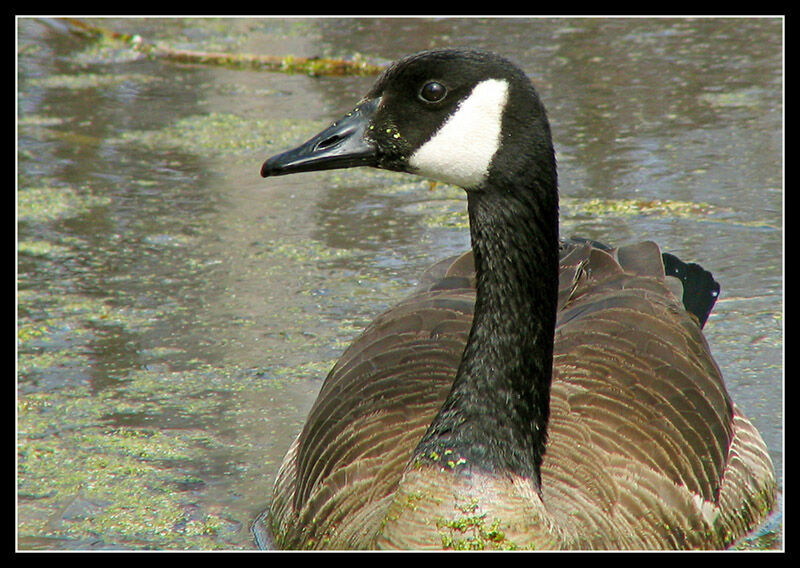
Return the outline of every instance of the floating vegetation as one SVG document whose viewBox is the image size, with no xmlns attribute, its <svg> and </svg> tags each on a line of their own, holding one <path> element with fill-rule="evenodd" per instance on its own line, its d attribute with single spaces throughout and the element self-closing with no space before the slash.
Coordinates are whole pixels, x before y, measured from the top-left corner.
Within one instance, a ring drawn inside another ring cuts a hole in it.
<svg viewBox="0 0 800 568">
<path fill-rule="evenodd" d="M 44 88 L 61 88 L 74 90 L 104 88 L 113 87 L 125 84 L 132 83 L 142 84 L 155 82 L 160 80 L 154 77 L 142 74 L 111 74 L 84 73 L 80 74 L 69 74 L 51 75 L 39 78 L 32 78 L 28 81 L 30 86 Z"/>
<path fill-rule="evenodd" d="M 212 433 L 206 424 L 208 420 L 259 420 L 263 425 L 264 415 L 238 416 L 245 401 L 272 396 L 288 382 L 298 380 L 292 369 L 278 368 L 268 376 L 252 370 L 204 366 L 190 371 L 156 373 L 146 370 L 130 373 L 113 387 L 98 391 L 87 384 L 61 388 L 56 391 L 26 393 L 18 397 L 17 486 L 20 512 L 18 530 L 20 548 L 30 549 L 59 540 L 81 548 L 96 540 L 113 548 L 203 549 L 228 548 L 248 521 L 226 504 L 202 504 L 195 493 L 207 483 L 206 463 L 215 452 L 228 455 L 225 467 L 238 471 L 240 465 L 237 452 L 248 452 L 251 444 L 261 442 L 240 434 L 234 452 L 224 434 Z M 327 372 L 330 361 L 315 366 L 305 365 L 298 368 L 304 376 Z M 47 333 L 46 329 L 27 328 L 24 334 L 32 337 Z"/>
<path fill-rule="evenodd" d="M 18 221 L 50 221 L 63 218 L 72 217 L 82 214 L 94 207 L 108 205 L 111 199 L 103 196 L 95 196 L 83 191 L 79 191 L 71 187 L 40 186 L 20 188 L 17 193 Z"/>
<path fill-rule="evenodd" d="M 752 87 L 724 92 L 710 92 L 699 95 L 699 100 L 717 108 L 726 107 L 757 107 L 764 104 L 765 93 L 763 89 Z"/>
<path fill-rule="evenodd" d="M 59 245 L 43 240 L 34 240 L 30 241 L 20 241 L 17 245 L 17 250 L 19 254 L 50 258 L 59 258 L 69 256 L 71 249 L 67 247 Z"/>
<path fill-rule="evenodd" d="M 180 489 L 197 480 L 191 473 L 169 467 L 169 463 L 181 463 L 200 456 L 204 450 L 215 443 L 203 429 L 166 429 L 118 426 L 108 423 L 108 415 L 137 411 L 109 392 L 100 396 L 84 386 L 56 393 L 32 393 L 20 398 L 18 408 L 18 490 L 21 508 L 40 510 L 46 515 L 20 515 L 19 535 L 22 541 L 28 535 L 39 534 L 54 538 L 82 541 L 98 537 L 107 542 L 148 542 L 170 547 L 184 547 L 188 544 L 184 539 L 191 538 L 192 546 L 218 547 L 214 539 L 203 541 L 198 536 L 214 537 L 226 520 L 213 512 L 192 515 L 191 495 Z M 146 410 L 147 403 L 143 401 L 141 410 Z"/>
<path fill-rule="evenodd" d="M 313 133 L 321 124 L 317 122 L 282 119 L 276 120 L 255 120 L 233 114 L 213 112 L 205 115 L 195 115 L 179 119 L 174 123 L 157 130 L 143 130 L 123 132 L 121 142 L 136 142 L 151 148 L 174 147 L 204 155 L 216 156 L 222 153 L 233 153 L 248 151 L 268 152 L 270 148 L 287 145 Z"/>
<path fill-rule="evenodd" d="M 479 507 L 477 501 L 474 500 L 467 504 L 455 506 L 460 515 L 452 519 L 440 519 L 437 523 L 437 528 L 441 536 L 443 548 L 455 550 L 515 550 L 519 548 L 514 542 L 507 540 L 505 533 L 500 527 L 501 523 L 499 519 L 494 519 L 491 523 L 487 523 L 486 514 L 478 512 Z"/>
<path fill-rule="evenodd" d="M 350 250 L 336 248 L 330 247 L 318 241 L 308 240 L 297 241 L 290 239 L 272 241 L 268 246 L 272 254 L 284 257 L 291 260 L 299 262 L 322 261 L 329 261 L 335 259 L 352 257 L 354 253 Z"/>
<path fill-rule="evenodd" d="M 324 75 L 374 75 L 381 72 L 384 67 L 367 62 L 361 55 L 357 54 L 350 59 L 342 59 L 315 57 L 304 57 L 249 54 L 239 54 L 176 49 L 168 46 L 152 44 L 143 39 L 140 35 L 120 33 L 90 24 L 82 20 L 74 18 L 61 18 L 75 32 L 96 39 L 119 42 L 134 51 L 152 58 L 187 64 L 212 65 L 243 69 L 255 69 L 288 73 L 301 73 L 315 76 Z"/>
<path fill-rule="evenodd" d="M 676 200 L 644 199 L 578 199 L 561 197 L 562 216 L 577 219 L 584 217 L 632 216 L 664 217 L 699 220 L 719 222 L 771 230 L 781 230 L 780 224 L 758 219 L 743 220 L 734 209 L 713 205 L 708 203 Z"/>
<path fill-rule="evenodd" d="M 706 203 L 672 200 L 612 199 L 577 199 L 561 198 L 562 207 L 570 212 L 572 216 L 637 215 L 682 217 L 694 217 L 705 216 L 724 211 L 724 209 Z"/>
</svg>

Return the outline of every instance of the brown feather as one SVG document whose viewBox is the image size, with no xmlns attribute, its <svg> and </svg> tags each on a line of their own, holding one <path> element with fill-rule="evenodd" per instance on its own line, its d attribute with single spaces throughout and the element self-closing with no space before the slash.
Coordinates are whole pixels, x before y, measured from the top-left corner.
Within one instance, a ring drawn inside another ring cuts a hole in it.
<svg viewBox="0 0 800 568">
<path fill-rule="evenodd" d="M 259 530 L 271 532 L 281 548 L 440 547 L 454 537 L 454 529 L 442 520 L 463 513 L 462 484 L 470 484 L 470 495 L 504 491 L 514 494 L 506 500 L 482 500 L 476 511 L 503 523 L 504 541 L 488 544 L 556 548 L 671 548 L 727 546 L 766 512 L 774 499 L 775 481 L 771 462 L 759 433 L 734 407 L 696 321 L 666 285 L 660 250 L 651 242 L 607 252 L 586 244 L 562 246 L 548 447 L 543 460 L 541 500 L 522 480 L 488 478 L 483 474 L 449 476 L 445 455 L 441 470 L 409 463 L 414 449 L 450 390 L 471 326 L 475 296 L 472 254 L 468 253 L 436 264 L 424 275 L 416 293 L 378 318 L 347 350 L 327 378 L 298 439 L 287 454 L 276 482 L 274 501 Z"/>
</svg>

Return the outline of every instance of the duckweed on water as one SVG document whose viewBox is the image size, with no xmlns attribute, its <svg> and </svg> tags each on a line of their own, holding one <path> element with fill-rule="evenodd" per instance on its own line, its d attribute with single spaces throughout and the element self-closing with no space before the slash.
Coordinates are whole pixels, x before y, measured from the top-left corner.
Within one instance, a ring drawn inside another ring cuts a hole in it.
<svg viewBox="0 0 800 568">
<path fill-rule="evenodd" d="M 189 372 L 133 372 L 114 387 L 99 391 L 88 386 L 64 387 L 55 392 L 32 392 L 18 397 L 18 453 L 19 535 L 21 548 L 35 547 L 38 539 L 59 539 L 76 543 L 99 541 L 105 546 L 167 549 L 182 548 L 212 549 L 226 546 L 226 539 L 241 529 L 246 518 L 240 520 L 224 506 L 201 506 L 194 492 L 205 485 L 204 465 L 210 452 L 231 453 L 230 442 L 209 431 L 205 421 L 231 418 L 231 411 L 224 410 L 229 398 L 239 391 L 246 398 L 297 377 L 296 373 L 286 370 L 282 379 L 247 371 L 207 367 Z M 165 419 L 174 426 L 164 428 Z M 238 451 L 246 441 L 238 440 Z"/>
<path fill-rule="evenodd" d="M 629 216 L 636 215 L 681 218 L 699 218 L 725 212 L 724 209 L 705 203 L 670 200 L 610 199 L 578 199 L 561 197 L 562 213 L 567 217 L 587 217 Z M 464 203 L 446 192 L 439 195 L 432 195 L 431 199 L 414 205 L 414 210 L 423 214 L 427 226 L 464 230 L 468 230 L 469 226 Z M 435 191 L 442 192 L 438 187 Z"/>
<path fill-rule="evenodd" d="M 22 241 L 18 243 L 17 248 L 18 253 L 22 255 L 26 255 L 53 258 L 66 257 L 72 252 L 68 247 L 58 245 L 45 240 L 32 240 L 30 241 Z"/>
<path fill-rule="evenodd" d="M 164 372 L 155 361 L 151 368 L 113 372 L 105 380 L 110 386 L 98 389 L 91 372 L 97 342 L 120 337 L 152 324 L 154 314 L 124 306 L 114 306 L 107 300 L 38 287 L 18 291 L 19 314 L 17 339 L 19 348 L 18 441 L 18 541 L 21 548 L 51 547 L 57 541 L 60 547 L 83 547 L 98 543 L 104 547 L 169 548 L 225 548 L 247 521 L 223 506 L 199 505 L 195 490 L 202 490 L 205 477 L 194 472 L 202 472 L 210 452 L 231 453 L 231 445 L 208 428 L 208 421 L 231 416 L 235 411 L 225 406 L 231 396 L 256 396 L 266 388 L 277 388 L 298 376 L 289 369 L 267 376 L 239 370 L 200 367 L 190 372 Z M 39 240 L 20 243 L 20 254 L 44 262 L 74 255 L 74 250 Z M 74 200 L 48 200 L 59 205 L 34 208 L 35 217 L 47 220 L 71 215 L 85 204 L 72 189 L 64 192 Z"/>
<path fill-rule="evenodd" d="M 339 249 L 330 247 L 318 241 L 308 240 L 298 241 L 290 239 L 274 240 L 269 243 L 270 255 L 282 256 L 292 260 L 300 262 L 317 261 L 329 261 L 335 259 L 351 257 L 355 253 L 351 250 Z"/>
<path fill-rule="evenodd" d="M 318 122 L 281 119 L 275 120 L 258 120 L 233 114 L 213 112 L 205 115 L 196 115 L 180 119 L 174 123 L 157 130 L 123 132 L 121 143 L 136 142 L 151 148 L 173 147 L 203 155 L 212 155 L 227 154 L 250 151 L 267 152 L 309 137 L 322 125 Z"/>
<path fill-rule="evenodd" d="M 62 381 L 53 377 L 71 368 L 78 376 L 86 377 L 85 369 L 89 368 L 88 351 L 84 346 L 94 337 L 93 322 L 107 322 L 115 320 L 114 311 L 103 300 L 48 290 L 19 290 L 17 297 L 20 313 L 17 323 L 17 336 L 18 350 L 17 367 L 18 377 L 35 382 L 49 374 L 54 386 Z"/>
<path fill-rule="evenodd" d="M 86 212 L 93 207 L 104 206 L 110 204 L 110 197 L 92 195 L 86 191 L 79 191 L 71 187 L 41 186 L 39 187 L 21 187 L 17 193 L 18 221 L 47 221 L 76 216 Z"/>
<path fill-rule="evenodd" d="M 754 87 L 747 88 L 725 92 L 710 92 L 699 95 L 698 99 L 703 102 L 717 108 L 726 107 L 751 107 L 756 108 L 763 104 L 765 92 L 763 89 Z"/>
<path fill-rule="evenodd" d="M 270 381 L 274 388 L 282 388 L 285 383 L 285 380 L 289 380 L 293 381 L 307 379 L 321 379 L 326 376 L 335 363 L 335 359 L 330 360 L 306 363 L 293 367 L 285 367 L 274 369 L 272 373 L 275 378 L 286 379 L 283 381 Z"/>
<path fill-rule="evenodd" d="M 714 214 L 723 210 L 706 203 L 670 200 L 612 199 L 577 199 L 561 198 L 562 207 L 566 208 L 572 216 L 641 215 L 650 215 L 693 218 Z"/>
<path fill-rule="evenodd" d="M 77 75 L 73 74 L 52 75 L 44 77 L 31 79 L 27 85 L 31 86 L 51 89 L 58 88 L 77 90 L 103 88 L 113 87 L 128 83 L 136 83 L 141 84 L 157 81 L 161 79 L 151 75 L 135 74 L 106 74 L 85 73 Z"/>
<path fill-rule="evenodd" d="M 19 408 L 18 489 L 21 509 L 34 508 L 40 514 L 20 514 L 19 534 L 22 542 L 29 535 L 74 539 L 100 537 L 106 543 L 132 541 L 160 542 L 184 537 L 177 528 L 186 518 L 189 498 L 176 488 L 193 480 L 191 474 L 169 467 L 170 463 L 188 460 L 198 456 L 201 450 L 213 442 L 205 430 L 166 430 L 112 426 L 105 417 L 114 412 L 130 410 L 124 404 L 121 409 L 111 392 L 99 395 L 82 386 L 57 393 L 32 393 L 20 398 Z M 203 521 L 213 526 L 219 522 L 208 514 Z"/>
</svg>

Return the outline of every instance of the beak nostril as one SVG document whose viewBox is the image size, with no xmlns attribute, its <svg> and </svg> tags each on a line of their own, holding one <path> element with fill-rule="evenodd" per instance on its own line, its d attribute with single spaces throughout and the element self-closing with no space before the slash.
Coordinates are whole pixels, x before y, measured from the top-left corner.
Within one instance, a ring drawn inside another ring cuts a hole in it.
<svg viewBox="0 0 800 568">
<path fill-rule="evenodd" d="M 316 147 L 317 150 L 321 150 L 329 148 L 339 143 L 343 138 L 343 137 L 337 134 L 323 140 L 318 143 Z"/>
<path fill-rule="evenodd" d="M 355 134 L 357 130 L 353 125 L 343 125 L 343 127 L 339 128 L 329 136 L 319 141 L 315 147 L 315 151 L 327 150 L 338 146 L 340 143 L 345 142 Z M 335 122 L 332 126 L 336 126 Z"/>
</svg>

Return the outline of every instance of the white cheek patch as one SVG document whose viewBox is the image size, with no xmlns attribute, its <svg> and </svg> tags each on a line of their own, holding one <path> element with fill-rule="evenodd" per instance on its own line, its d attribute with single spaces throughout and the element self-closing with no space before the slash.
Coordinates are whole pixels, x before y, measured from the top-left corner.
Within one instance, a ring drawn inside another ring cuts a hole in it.
<svg viewBox="0 0 800 568">
<path fill-rule="evenodd" d="M 508 84 L 505 80 L 490 79 L 477 84 L 469 96 L 462 101 L 456 110 L 434 135 L 409 158 L 409 165 L 420 175 L 465 188 L 472 188 L 481 184 L 487 177 L 490 164 L 501 143 L 501 132 L 502 116 L 506 105 L 508 93 Z"/>
</svg>

